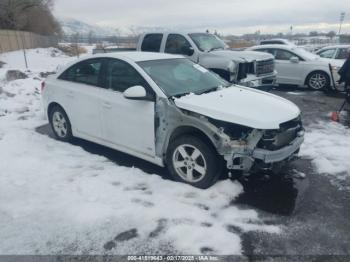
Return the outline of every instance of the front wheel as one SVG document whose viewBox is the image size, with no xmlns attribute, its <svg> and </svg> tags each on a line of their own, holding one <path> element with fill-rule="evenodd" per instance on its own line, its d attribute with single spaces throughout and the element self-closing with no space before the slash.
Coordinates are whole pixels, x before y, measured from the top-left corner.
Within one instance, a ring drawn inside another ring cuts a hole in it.
<svg viewBox="0 0 350 262">
<path fill-rule="evenodd" d="M 221 173 L 222 167 L 222 162 L 213 148 L 202 140 L 190 135 L 186 135 L 179 138 L 170 143 L 167 154 L 166 162 L 170 173 L 176 181 L 183 182 L 199 188 L 205 189 L 215 184 Z"/>
<path fill-rule="evenodd" d="M 328 75 L 324 72 L 318 71 L 319 72 L 314 72 L 310 74 L 307 78 L 306 83 L 309 88 L 315 90 L 326 90 L 330 85 L 330 80 Z"/>
</svg>

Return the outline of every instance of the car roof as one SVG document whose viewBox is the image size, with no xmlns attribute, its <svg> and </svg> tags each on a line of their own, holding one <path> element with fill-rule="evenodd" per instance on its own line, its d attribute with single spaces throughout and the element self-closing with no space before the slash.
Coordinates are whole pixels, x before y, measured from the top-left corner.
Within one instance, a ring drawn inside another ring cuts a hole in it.
<svg viewBox="0 0 350 262">
<path fill-rule="evenodd" d="M 184 58 L 184 56 L 161 53 L 151 52 L 143 52 L 137 51 L 125 52 L 121 51 L 119 52 L 104 53 L 88 56 L 89 57 L 84 57 L 84 61 L 86 59 L 100 57 L 120 58 L 125 59 L 125 58 L 133 61 L 136 62 L 146 61 L 155 60 L 169 59 Z"/>
<path fill-rule="evenodd" d="M 180 34 L 184 35 L 195 34 L 205 34 L 214 35 L 214 33 L 208 32 L 210 33 L 198 31 L 181 30 L 179 30 L 177 31 L 161 31 L 147 32 L 142 34 L 142 35 L 155 34 Z"/>
<path fill-rule="evenodd" d="M 290 42 L 286 39 L 278 38 L 275 38 L 271 39 L 265 39 L 260 41 L 260 42 L 273 41 Z"/>
<path fill-rule="evenodd" d="M 347 44 L 341 45 L 342 44 L 338 45 L 334 45 L 326 46 L 318 50 L 317 52 L 322 50 L 334 48 L 350 48 L 350 45 L 345 45 Z"/>
<path fill-rule="evenodd" d="M 284 49 L 292 50 L 298 47 L 296 46 L 291 45 L 277 44 L 267 44 L 265 45 L 259 45 L 251 47 L 251 49 L 261 49 L 272 48 L 277 49 L 275 48 Z"/>
</svg>

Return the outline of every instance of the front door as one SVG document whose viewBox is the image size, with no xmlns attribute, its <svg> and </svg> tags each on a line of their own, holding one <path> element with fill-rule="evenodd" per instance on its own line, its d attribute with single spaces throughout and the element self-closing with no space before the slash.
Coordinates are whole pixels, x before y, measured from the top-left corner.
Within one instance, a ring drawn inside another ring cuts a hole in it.
<svg viewBox="0 0 350 262">
<path fill-rule="evenodd" d="M 153 92 L 147 83 L 134 67 L 124 61 L 116 59 L 108 59 L 106 62 L 104 86 L 101 102 L 102 126 L 103 139 L 112 144 L 121 150 L 125 149 L 126 151 L 130 150 L 153 157 L 155 154 L 155 124 L 154 120 L 155 116 L 155 102 L 147 100 L 131 100 L 124 97 L 123 92 L 130 87 L 138 85 L 143 86 L 149 93 Z"/>
<path fill-rule="evenodd" d="M 164 51 L 166 53 L 173 54 L 177 54 L 186 56 L 194 62 L 198 62 L 198 57 L 196 52 L 195 52 L 193 47 L 187 39 L 183 36 L 179 34 L 169 34 L 166 41 Z"/>
<path fill-rule="evenodd" d="M 301 77 L 303 74 L 303 63 L 302 59 L 293 53 L 286 50 L 279 49 L 275 49 L 274 51 L 276 71 L 277 71 L 277 82 L 278 84 L 282 84 L 301 85 L 303 80 L 305 80 Z M 292 56 L 293 57 L 298 57 L 300 61 L 296 62 L 291 61 Z"/>
</svg>

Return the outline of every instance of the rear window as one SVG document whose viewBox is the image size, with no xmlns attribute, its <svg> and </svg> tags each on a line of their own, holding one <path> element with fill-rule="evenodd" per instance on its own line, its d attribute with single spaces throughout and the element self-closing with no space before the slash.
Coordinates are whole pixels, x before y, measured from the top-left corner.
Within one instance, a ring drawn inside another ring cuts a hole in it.
<svg viewBox="0 0 350 262">
<path fill-rule="evenodd" d="M 156 52 L 160 52 L 160 48 L 163 36 L 162 34 L 146 34 L 144 38 L 141 47 L 141 51 Z"/>
<path fill-rule="evenodd" d="M 69 68 L 58 77 L 58 79 L 74 82 L 90 85 L 97 86 L 99 86 L 100 74 L 101 69 L 102 65 L 102 59 L 97 58 L 99 59 L 91 59 L 85 60 L 74 65 Z"/>
<path fill-rule="evenodd" d="M 261 41 L 260 45 L 261 44 L 262 45 L 277 44 L 286 44 L 284 42 L 276 40 L 272 40 L 270 41 Z"/>
</svg>

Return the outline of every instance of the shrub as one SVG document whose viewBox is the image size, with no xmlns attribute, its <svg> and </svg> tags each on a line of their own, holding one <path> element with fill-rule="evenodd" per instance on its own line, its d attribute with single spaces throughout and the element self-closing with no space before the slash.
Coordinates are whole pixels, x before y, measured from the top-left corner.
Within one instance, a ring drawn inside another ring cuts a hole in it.
<svg viewBox="0 0 350 262">
<path fill-rule="evenodd" d="M 72 44 L 62 45 L 62 44 L 58 46 L 58 49 L 65 53 L 66 55 L 71 56 L 77 56 L 84 53 L 87 53 L 87 50 L 83 47 L 82 47 L 77 44 Z"/>
</svg>

